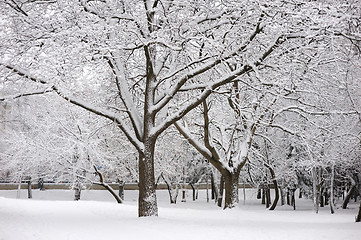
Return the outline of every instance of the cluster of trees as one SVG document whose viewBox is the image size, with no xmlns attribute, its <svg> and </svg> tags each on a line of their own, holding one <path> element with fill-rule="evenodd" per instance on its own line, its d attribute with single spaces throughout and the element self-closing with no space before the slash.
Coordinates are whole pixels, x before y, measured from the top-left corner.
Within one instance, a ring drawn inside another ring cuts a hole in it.
<svg viewBox="0 0 361 240">
<path fill-rule="evenodd" d="M 2 140 L 9 150 L 1 155 L 1 161 L 11 169 L 20 170 L 22 176 L 50 174 L 57 178 L 66 172 L 77 189 L 84 179 L 96 182 L 111 190 L 103 179 L 108 177 L 126 181 L 137 179 L 139 186 L 139 216 L 156 216 L 158 212 L 155 189 L 158 180 L 163 179 L 168 185 L 171 193 L 177 194 L 178 184 L 186 179 L 193 184 L 202 181 L 202 176 L 212 176 L 213 182 L 219 182 L 219 199 L 225 194 L 224 208 L 231 208 L 237 205 L 239 176 L 263 189 L 265 199 L 270 206 L 269 190 L 271 183 L 276 190 L 276 197 L 270 209 L 274 209 L 279 197 L 283 202 L 286 188 L 291 196 L 297 187 L 314 198 L 315 210 L 329 198 L 332 206 L 335 189 L 348 187 L 347 197 L 356 194 L 360 187 L 361 92 L 360 79 L 360 4 L 356 1 L 262 1 L 224 1 L 130 0 L 82 1 L 13 0 L 1 2 L 0 39 L 1 104 L 11 104 L 13 109 L 25 108 L 10 119 L 19 120 L 6 130 L 8 138 Z"/>
</svg>

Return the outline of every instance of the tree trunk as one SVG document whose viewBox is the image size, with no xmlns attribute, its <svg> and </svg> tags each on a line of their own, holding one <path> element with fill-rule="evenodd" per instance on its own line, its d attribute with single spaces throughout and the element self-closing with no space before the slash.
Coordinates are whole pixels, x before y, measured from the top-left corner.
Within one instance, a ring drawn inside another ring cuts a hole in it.
<svg viewBox="0 0 361 240">
<path fill-rule="evenodd" d="M 103 186 L 106 190 L 108 190 L 111 194 L 116 200 L 119 204 L 123 202 L 123 200 L 120 196 L 121 193 L 120 192 L 121 191 L 120 186 L 122 182 L 123 187 L 124 189 L 124 183 L 123 181 L 119 181 L 119 191 L 119 195 L 117 195 L 112 187 L 104 181 L 104 178 L 102 174 L 94 164 L 93 166 L 95 172 L 99 177 L 100 182 L 95 184 Z M 80 192 L 79 194 L 79 200 L 80 198 Z M 124 192 L 123 194 L 123 198 L 124 198 Z"/>
<path fill-rule="evenodd" d="M 148 141 L 144 141 L 144 154 L 139 152 L 139 188 L 138 211 L 138 217 L 154 216 L 158 216 L 158 211 L 156 193 L 155 187 L 154 166 L 154 158 L 155 140 L 151 139 L 146 140 Z"/>
<path fill-rule="evenodd" d="M 266 208 L 269 208 L 271 203 L 270 188 L 269 184 L 267 182 L 266 187 L 266 192 L 265 190 L 266 196 Z"/>
<path fill-rule="evenodd" d="M 287 205 L 291 205 L 290 193 L 290 189 L 287 189 L 286 199 Z"/>
<path fill-rule="evenodd" d="M 165 177 L 163 173 L 162 172 L 160 176 L 161 176 L 165 182 L 167 186 L 168 191 L 170 199 L 170 203 L 172 204 L 176 204 L 177 199 L 179 190 L 179 188 L 177 184 L 175 185 L 167 178 Z M 184 190 L 185 189 L 181 190 L 184 191 Z M 182 200 L 183 202 L 183 197 Z"/>
<path fill-rule="evenodd" d="M 182 190 L 182 198 L 181 202 L 186 202 L 186 192 L 184 188 Z M 177 194 L 178 196 L 178 191 Z"/>
<path fill-rule="evenodd" d="M 334 166 L 333 164 L 331 171 L 331 181 L 330 186 L 331 184 L 330 189 L 330 208 L 331 214 L 334 214 L 335 210 L 334 212 L 334 179 L 335 171 Z"/>
<path fill-rule="evenodd" d="M 315 167 L 313 167 L 312 170 L 313 188 L 313 197 L 314 209 L 317 214 L 319 210 L 319 200 L 320 196 L 319 189 L 320 191 L 319 180 L 320 170 L 319 170 Z"/>
<path fill-rule="evenodd" d="M 118 184 L 119 190 L 118 194 L 119 198 L 123 201 L 124 199 L 124 190 L 125 182 L 121 180 L 118 180 Z"/>
<path fill-rule="evenodd" d="M 295 193 L 296 189 L 292 189 L 291 200 L 291 205 L 293 206 L 293 210 L 296 210 L 296 205 L 295 198 L 296 200 L 295 196 Z"/>
<path fill-rule="evenodd" d="M 31 177 L 28 177 L 27 182 L 28 196 L 29 199 L 33 198 L 32 197 L 32 190 L 31 181 Z"/>
<path fill-rule="evenodd" d="M 80 186 L 76 186 L 75 188 L 75 192 L 74 199 L 76 201 L 80 200 L 81 196 L 81 187 Z"/>
<path fill-rule="evenodd" d="M 274 170 L 270 167 L 268 167 L 270 171 L 275 191 L 275 198 L 272 205 L 269 210 L 274 210 L 276 207 L 279 200 L 279 190 L 278 185 L 275 174 Z"/>
<path fill-rule="evenodd" d="M 17 191 L 17 198 L 20 199 L 20 194 L 22 181 L 20 176 L 19 178 L 19 181 Z"/>
<path fill-rule="evenodd" d="M 329 203 L 329 197 L 328 190 L 329 189 L 325 188 L 324 193 L 324 203 L 326 207 Z"/>
<path fill-rule="evenodd" d="M 351 186 L 351 187 L 347 193 L 343 202 L 342 207 L 344 209 L 346 209 L 349 202 L 351 198 L 355 188 L 355 186 Z"/>
<path fill-rule="evenodd" d="M 216 199 L 216 195 L 215 182 L 214 175 L 212 171 L 211 176 L 211 198 L 212 200 Z"/>
<path fill-rule="evenodd" d="M 325 206 L 324 195 L 324 189 L 325 188 L 321 187 L 320 192 L 320 207 L 324 207 Z"/>
<path fill-rule="evenodd" d="M 264 204 L 266 204 L 266 191 L 264 186 L 262 186 L 262 199 L 261 203 Z"/>
<path fill-rule="evenodd" d="M 220 181 L 219 195 L 217 205 L 219 206 L 217 207 L 222 207 L 223 196 L 224 190 L 224 178 L 222 174 Z"/>
<path fill-rule="evenodd" d="M 196 199 L 198 199 L 199 191 L 199 183 L 197 183 L 196 188 Z"/>
<path fill-rule="evenodd" d="M 212 170 L 211 177 L 211 188 L 212 192 L 211 194 L 212 198 L 210 199 L 215 200 L 216 204 L 217 203 L 219 195 L 218 197 L 218 190 L 219 192 L 216 182 L 216 177 L 213 171 Z"/>
<path fill-rule="evenodd" d="M 262 192 L 260 187 L 258 187 L 257 192 L 257 199 L 261 199 L 262 197 Z"/>
<path fill-rule="evenodd" d="M 279 189 L 281 197 L 281 206 L 285 205 L 285 196 L 283 188 L 282 187 L 280 188 Z"/>
<path fill-rule="evenodd" d="M 38 183 L 38 187 L 40 191 L 44 191 L 45 190 L 44 186 L 44 182 L 43 178 L 39 178 Z"/>
<path fill-rule="evenodd" d="M 354 192 L 356 187 L 356 183 L 354 179 L 351 177 L 349 177 L 350 181 L 351 181 L 351 185 L 349 190 L 348 191 L 346 195 L 343 203 L 342 206 L 343 209 L 346 209 L 349 202 Z"/>
<path fill-rule="evenodd" d="M 236 207 L 239 201 L 238 194 L 238 187 L 239 175 L 239 171 L 237 171 L 235 172 L 226 174 L 224 177 L 225 179 L 225 204 L 224 209 L 228 208 L 232 208 Z"/>
<path fill-rule="evenodd" d="M 209 201 L 209 186 L 208 179 L 207 177 L 206 186 L 206 194 L 207 204 Z"/>
<path fill-rule="evenodd" d="M 190 185 L 192 189 L 192 200 L 195 201 L 196 199 L 196 191 L 194 186 L 191 182 Z"/>
<path fill-rule="evenodd" d="M 361 222 L 361 203 L 360 201 L 359 211 L 357 216 L 356 217 L 355 222 Z"/>
</svg>

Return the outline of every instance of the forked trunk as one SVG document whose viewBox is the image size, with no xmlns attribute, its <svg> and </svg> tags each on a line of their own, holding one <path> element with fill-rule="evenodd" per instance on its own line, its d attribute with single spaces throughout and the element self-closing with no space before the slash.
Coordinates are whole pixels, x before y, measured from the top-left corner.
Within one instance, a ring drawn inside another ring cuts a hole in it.
<svg viewBox="0 0 361 240">
<path fill-rule="evenodd" d="M 229 208 L 233 208 L 237 206 L 239 202 L 238 193 L 238 189 L 239 173 L 237 170 L 236 172 L 224 174 L 225 186 L 225 204 L 224 209 Z"/>
<path fill-rule="evenodd" d="M 350 181 L 351 181 L 351 185 L 346 195 L 343 203 L 342 206 L 343 209 L 346 209 L 349 202 L 356 189 L 356 184 L 355 180 L 351 177 L 349 177 Z"/>
<path fill-rule="evenodd" d="M 138 211 L 138 217 L 154 216 L 158 216 L 158 211 L 156 193 L 155 188 L 154 165 L 154 156 L 155 140 L 149 140 L 144 142 L 144 154 L 139 152 L 139 188 Z"/>
</svg>

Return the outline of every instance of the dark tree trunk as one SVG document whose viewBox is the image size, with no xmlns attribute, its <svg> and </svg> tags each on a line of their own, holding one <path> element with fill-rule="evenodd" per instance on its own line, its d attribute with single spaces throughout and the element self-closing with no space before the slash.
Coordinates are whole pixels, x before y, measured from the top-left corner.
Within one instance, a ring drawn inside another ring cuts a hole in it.
<svg viewBox="0 0 361 240">
<path fill-rule="evenodd" d="M 74 199 L 76 201 L 80 200 L 81 196 L 81 187 L 80 186 L 76 186 L 75 188 L 75 192 Z"/>
<path fill-rule="evenodd" d="M 270 167 L 269 168 L 271 175 L 273 184 L 275 191 L 275 198 L 272 205 L 269 210 L 274 210 L 276 207 L 279 200 L 279 190 L 278 185 L 275 174 L 274 170 Z"/>
<path fill-rule="evenodd" d="M 119 198 L 123 201 L 124 199 L 124 190 L 125 182 L 121 180 L 118 180 L 118 184 L 119 190 L 118 194 Z"/>
<path fill-rule="evenodd" d="M 28 194 L 28 198 L 31 199 L 32 197 L 32 188 L 31 181 L 31 177 L 28 177 L 27 180 L 27 184 Z"/>
<path fill-rule="evenodd" d="M 351 198 L 355 188 L 355 184 L 354 186 L 353 184 L 347 193 L 343 202 L 342 207 L 344 209 L 346 209 L 349 202 Z"/>
<path fill-rule="evenodd" d="M 220 181 L 219 195 L 218 200 L 218 204 L 217 202 L 218 207 L 222 207 L 223 196 L 224 190 L 224 181 L 225 183 L 224 178 L 222 174 Z"/>
<path fill-rule="evenodd" d="M 324 203 L 326 207 L 329 203 L 329 198 L 328 189 L 325 189 L 324 192 Z"/>
<path fill-rule="evenodd" d="M 229 173 L 228 173 L 224 175 L 225 185 L 225 204 L 224 208 L 232 208 L 236 207 L 239 201 L 238 194 L 238 187 L 239 175 L 239 171 L 235 171 L 237 172 Z"/>
<path fill-rule="evenodd" d="M 214 175 L 215 174 L 211 173 L 211 198 L 212 200 L 216 199 L 216 191 L 215 182 Z"/>
<path fill-rule="evenodd" d="M 38 183 L 38 188 L 40 191 L 44 191 L 45 190 L 44 185 L 44 180 L 41 178 L 39 178 Z"/>
<path fill-rule="evenodd" d="M 324 207 L 325 206 L 324 201 L 324 189 L 325 188 L 321 187 L 320 194 L 320 207 Z"/>
<path fill-rule="evenodd" d="M 196 190 L 193 184 L 191 182 L 190 185 L 192 189 L 192 200 L 195 201 L 196 199 Z"/>
<path fill-rule="evenodd" d="M 295 196 L 295 193 L 296 189 L 292 189 L 291 201 L 291 205 L 292 205 L 294 210 L 296 210 L 296 205 L 295 198 L 296 200 Z"/>
<path fill-rule="evenodd" d="M 258 187 L 257 194 L 257 199 L 261 199 L 262 197 L 262 192 L 260 187 Z"/>
<path fill-rule="evenodd" d="M 266 208 L 269 208 L 271 203 L 270 188 L 269 184 L 266 184 L 266 192 L 265 190 L 266 196 Z"/>
<path fill-rule="evenodd" d="M 186 202 L 186 193 L 185 189 L 182 189 L 182 198 L 181 202 Z M 176 203 L 176 202 L 177 201 L 173 202 Z M 177 192 L 177 194 L 178 194 L 178 193 Z"/>
<path fill-rule="evenodd" d="M 266 204 L 266 191 L 263 185 L 262 187 L 262 199 L 261 203 L 264 204 Z"/>
<path fill-rule="evenodd" d="M 286 199 L 287 205 L 291 205 L 290 195 L 290 191 L 291 190 L 287 189 Z"/>
<path fill-rule="evenodd" d="M 188 184 L 191 186 L 192 190 L 192 200 L 195 201 L 196 199 L 196 190 L 193 184 L 192 183 Z"/>
<path fill-rule="evenodd" d="M 139 188 L 138 211 L 138 217 L 154 216 L 158 216 L 158 211 L 156 193 L 155 189 L 154 164 L 154 159 L 155 139 L 147 139 L 144 143 L 144 154 L 139 152 Z"/>
<path fill-rule="evenodd" d="M 197 182 L 196 189 L 196 199 L 198 199 L 199 188 L 199 184 Z"/>
<path fill-rule="evenodd" d="M 300 187 L 299 194 L 299 195 L 300 200 L 303 196 L 302 194 L 303 192 L 301 188 Z"/>
</svg>

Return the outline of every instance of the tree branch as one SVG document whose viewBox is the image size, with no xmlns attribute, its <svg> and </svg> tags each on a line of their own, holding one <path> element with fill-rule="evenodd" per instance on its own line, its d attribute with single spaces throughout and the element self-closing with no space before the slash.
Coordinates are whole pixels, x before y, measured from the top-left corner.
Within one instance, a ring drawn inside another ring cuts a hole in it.
<svg viewBox="0 0 361 240">
<path fill-rule="evenodd" d="M 143 152 L 144 148 L 143 143 L 139 141 L 135 135 L 128 129 L 121 119 L 120 119 L 115 115 L 113 113 L 103 109 L 100 109 L 81 100 L 75 98 L 66 94 L 59 90 L 57 86 L 51 84 L 44 80 L 37 77 L 33 76 L 29 73 L 26 72 L 26 71 L 11 65 L 2 63 L 0 64 L 11 70 L 20 76 L 24 77 L 34 82 L 35 82 L 50 86 L 49 88 L 56 93 L 61 97 L 71 103 L 91 112 L 95 114 L 106 118 L 112 121 L 117 124 L 117 126 L 121 129 L 128 139 L 134 146 L 137 150 Z"/>
</svg>

